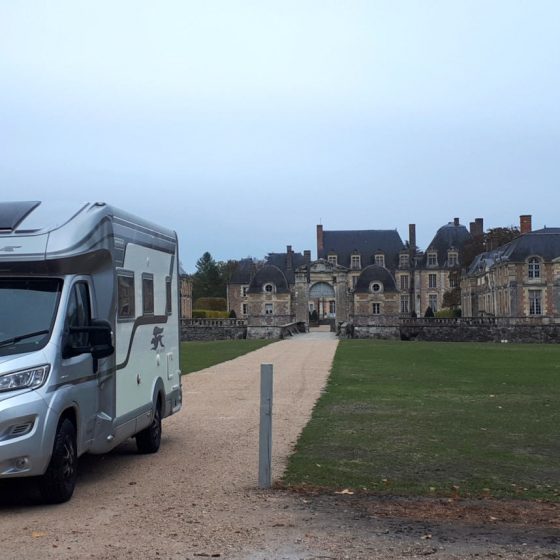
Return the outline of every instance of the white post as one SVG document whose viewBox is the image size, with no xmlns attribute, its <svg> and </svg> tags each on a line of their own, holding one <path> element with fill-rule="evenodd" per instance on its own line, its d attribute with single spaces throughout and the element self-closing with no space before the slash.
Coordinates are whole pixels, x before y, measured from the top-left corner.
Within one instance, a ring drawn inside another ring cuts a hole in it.
<svg viewBox="0 0 560 560">
<path fill-rule="evenodd" d="M 273 364 L 261 364 L 260 407 L 259 455 L 259 488 L 271 488 L 271 483 L 272 440 L 272 409 L 273 387 Z"/>
</svg>

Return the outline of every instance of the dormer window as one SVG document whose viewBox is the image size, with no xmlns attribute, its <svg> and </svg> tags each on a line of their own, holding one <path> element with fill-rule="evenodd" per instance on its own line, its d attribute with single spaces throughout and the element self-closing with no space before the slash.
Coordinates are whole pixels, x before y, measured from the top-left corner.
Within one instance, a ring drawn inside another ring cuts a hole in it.
<svg viewBox="0 0 560 560">
<path fill-rule="evenodd" d="M 385 255 L 381 253 L 377 253 L 379 254 L 375 254 L 374 259 L 375 264 L 382 267 L 385 267 Z"/>
<path fill-rule="evenodd" d="M 351 256 L 351 269 L 360 269 L 361 267 L 361 258 L 360 254 L 354 254 L 352 255 Z"/>
<path fill-rule="evenodd" d="M 399 267 L 402 268 L 408 268 L 409 266 L 409 255 L 407 254 L 401 254 L 399 257 Z"/>
<path fill-rule="evenodd" d="M 335 254 L 329 254 L 327 258 L 328 262 L 333 265 L 337 265 L 337 255 Z"/>
<path fill-rule="evenodd" d="M 541 263 L 540 259 L 536 257 L 533 257 L 528 260 L 528 279 L 539 279 L 541 276 Z"/>
<path fill-rule="evenodd" d="M 438 265 L 437 256 L 437 252 L 431 251 L 427 253 L 427 265 L 430 267 L 434 267 Z"/>
<path fill-rule="evenodd" d="M 264 285 L 264 292 L 269 293 L 273 293 L 274 289 L 274 288 L 273 284 L 269 283 L 268 283 Z"/>
<path fill-rule="evenodd" d="M 449 251 L 448 254 L 448 266 L 450 267 L 454 267 L 458 266 L 458 253 L 455 251 Z"/>
</svg>

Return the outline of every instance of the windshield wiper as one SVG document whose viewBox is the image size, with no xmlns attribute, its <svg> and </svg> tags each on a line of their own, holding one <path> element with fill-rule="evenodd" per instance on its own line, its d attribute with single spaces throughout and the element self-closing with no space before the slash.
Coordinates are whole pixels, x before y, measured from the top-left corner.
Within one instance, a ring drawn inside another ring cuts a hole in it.
<svg viewBox="0 0 560 560">
<path fill-rule="evenodd" d="M 8 346 L 16 343 L 23 340 L 37 336 L 48 334 L 50 330 L 42 330 L 17 336 L 6 340 L 0 341 L 0 347 L 4 346 Z"/>
</svg>

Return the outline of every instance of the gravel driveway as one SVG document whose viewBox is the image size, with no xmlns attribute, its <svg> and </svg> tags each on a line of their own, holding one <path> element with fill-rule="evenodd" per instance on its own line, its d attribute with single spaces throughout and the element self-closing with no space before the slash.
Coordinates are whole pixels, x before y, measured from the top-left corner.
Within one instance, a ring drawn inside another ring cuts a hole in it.
<svg viewBox="0 0 560 560">
<path fill-rule="evenodd" d="M 317 332 L 278 342 L 239 358 L 183 377 L 184 405 L 182 412 L 164 421 L 164 436 L 159 454 L 139 456 L 132 441 L 105 456 L 84 456 L 80 462 L 80 475 L 75 495 L 69 503 L 58 506 L 41 506 L 30 484 L 0 484 L 0 558 L 5 559 L 175 559 L 226 558 L 232 560 L 358 559 L 437 558 L 509 558 L 560 559 L 559 509 L 552 506 L 551 514 L 534 528 L 526 523 L 487 524 L 479 518 L 464 521 L 460 512 L 454 520 L 431 521 L 430 509 L 413 504 L 352 496 L 303 495 L 277 490 L 257 491 L 259 396 L 259 364 L 274 363 L 275 384 L 273 426 L 273 478 L 279 480 L 287 458 L 326 381 L 338 341 L 329 333 Z"/>
</svg>

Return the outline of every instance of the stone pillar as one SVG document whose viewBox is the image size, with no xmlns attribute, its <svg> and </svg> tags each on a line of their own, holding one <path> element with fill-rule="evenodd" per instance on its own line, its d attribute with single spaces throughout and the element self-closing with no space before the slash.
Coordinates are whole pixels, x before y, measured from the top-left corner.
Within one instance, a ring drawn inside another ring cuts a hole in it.
<svg viewBox="0 0 560 560">
<path fill-rule="evenodd" d="M 334 285 L 335 292 L 336 318 L 336 322 L 345 322 L 349 320 L 349 307 L 347 282 L 345 273 L 339 273 L 332 279 L 336 279 L 336 283 Z"/>
<path fill-rule="evenodd" d="M 309 320 L 309 284 L 307 280 L 307 270 L 296 272 L 295 279 L 295 307 L 296 321 L 308 324 Z"/>
</svg>

